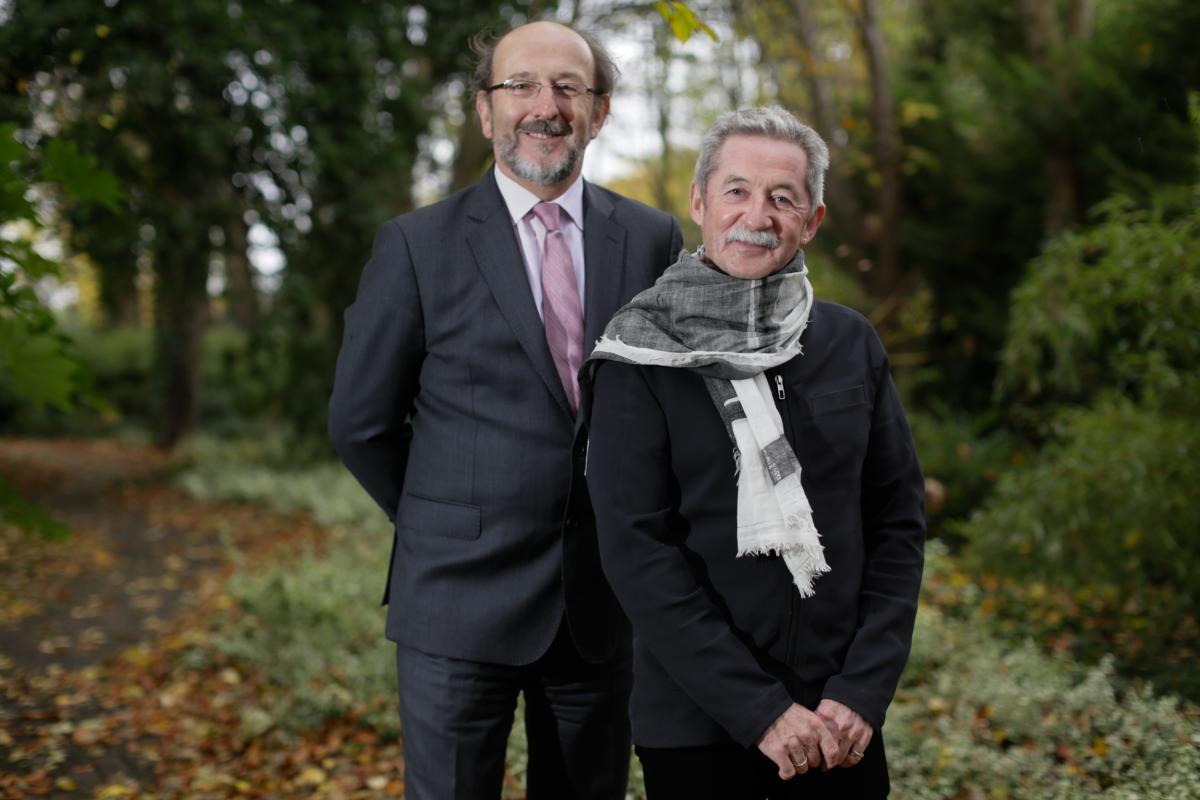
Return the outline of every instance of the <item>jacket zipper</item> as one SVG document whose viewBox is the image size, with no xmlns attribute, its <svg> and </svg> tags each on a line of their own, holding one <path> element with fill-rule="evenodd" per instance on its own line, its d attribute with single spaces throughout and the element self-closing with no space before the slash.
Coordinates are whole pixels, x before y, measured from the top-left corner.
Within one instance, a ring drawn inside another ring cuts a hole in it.
<svg viewBox="0 0 1200 800">
<path fill-rule="evenodd" d="M 785 642 L 785 665 L 792 671 L 796 635 L 795 630 L 800 610 L 798 593 L 789 581 L 788 607 L 786 619 L 787 631 Z M 796 436 L 790 406 L 788 402 L 782 372 L 777 372 L 774 376 L 775 393 L 786 435 L 798 457 L 799 441 Z M 795 680 L 789 680 L 788 691 L 795 699 L 800 688 Z"/>
</svg>

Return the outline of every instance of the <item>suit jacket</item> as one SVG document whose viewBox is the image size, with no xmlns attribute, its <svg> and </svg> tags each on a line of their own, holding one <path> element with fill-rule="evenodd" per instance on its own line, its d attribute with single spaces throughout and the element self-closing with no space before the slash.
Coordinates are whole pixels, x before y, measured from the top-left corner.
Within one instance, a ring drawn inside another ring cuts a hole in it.
<svg viewBox="0 0 1200 800">
<path fill-rule="evenodd" d="M 923 481 L 909 428 L 890 375 L 885 351 L 868 322 L 850 309 L 818 300 L 802 338 L 803 354 L 767 373 L 790 442 L 802 467 L 801 478 L 831 571 L 815 580 L 815 597 L 801 599 L 779 557 L 736 557 L 737 489 L 731 441 L 701 377 L 690 370 L 600 362 L 595 374 L 588 481 L 595 504 L 603 566 L 634 627 L 634 680 L 631 711 L 635 743 L 649 747 L 685 747 L 737 741 L 748 748 L 793 701 L 814 709 L 823 696 L 842 702 L 879 729 L 909 652 L 923 562 Z"/>
<path fill-rule="evenodd" d="M 565 614 L 576 647 L 590 662 L 610 658 L 628 648 L 627 625 L 602 575 L 596 549 L 594 520 L 582 474 L 586 443 L 554 367 L 507 208 L 490 171 L 483 180 L 438 203 L 392 219 L 379 230 L 354 303 L 348 310 L 329 413 L 329 434 L 344 462 L 396 526 L 386 593 L 388 638 L 426 652 L 461 659 L 517 665 L 533 662 L 549 647 Z M 649 284 L 674 260 L 682 241 L 674 218 L 594 185 L 584 184 L 585 353 L 617 308 Z"/>
</svg>

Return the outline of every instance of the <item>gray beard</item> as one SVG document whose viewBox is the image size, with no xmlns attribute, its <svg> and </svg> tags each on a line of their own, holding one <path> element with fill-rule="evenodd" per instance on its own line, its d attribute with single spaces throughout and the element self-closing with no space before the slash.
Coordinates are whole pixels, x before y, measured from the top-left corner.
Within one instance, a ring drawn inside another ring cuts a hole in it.
<svg viewBox="0 0 1200 800">
<path fill-rule="evenodd" d="M 579 162 L 584 149 L 573 144 L 568 147 L 560 162 L 556 164 L 542 164 L 526 161 L 517 154 L 517 134 L 515 133 L 502 141 L 498 155 L 500 160 L 513 174 L 536 185 L 549 186 L 561 183 L 571 176 Z"/>
</svg>

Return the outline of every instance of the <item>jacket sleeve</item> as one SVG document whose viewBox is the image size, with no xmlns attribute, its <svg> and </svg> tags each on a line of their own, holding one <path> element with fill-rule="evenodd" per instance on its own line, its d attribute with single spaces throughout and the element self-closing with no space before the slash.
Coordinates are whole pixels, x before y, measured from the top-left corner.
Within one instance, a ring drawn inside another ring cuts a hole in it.
<svg viewBox="0 0 1200 800">
<path fill-rule="evenodd" d="M 678 514 L 679 492 L 671 468 L 671 449 L 664 412 L 646 380 L 645 368 L 606 361 L 596 368 L 587 473 L 596 519 L 602 566 L 618 599 L 630 619 L 636 636 L 690 698 L 741 744 L 751 748 L 765 729 L 793 703 L 784 685 L 762 669 L 700 582 L 686 552 L 686 531 Z"/>
<path fill-rule="evenodd" d="M 425 350 L 423 317 L 414 268 L 402 227 L 394 220 L 382 226 L 376 236 L 372 253 L 361 277 L 355 302 L 346 310 L 343 343 L 339 353 L 328 421 L 329 436 L 346 466 L 393 522 L 401 493 L 411 437 L 409 421 Z"/>
<path fill-rule="evenodd" d="M 877 729 L 881 727 L 908 657 L 916 615 L 922 571 L 925 534 L 924 483 L 912 436 L 881 344 L 873 333 L 869 337 L 869 355 L 877 386 L 867 452 L 862 471 L 861 498 L 865 561 L 858 611 L 858 629 L 845 658 L 842 671 L 828 680 L 822 694 L 855 710 Z"/>
</svg>

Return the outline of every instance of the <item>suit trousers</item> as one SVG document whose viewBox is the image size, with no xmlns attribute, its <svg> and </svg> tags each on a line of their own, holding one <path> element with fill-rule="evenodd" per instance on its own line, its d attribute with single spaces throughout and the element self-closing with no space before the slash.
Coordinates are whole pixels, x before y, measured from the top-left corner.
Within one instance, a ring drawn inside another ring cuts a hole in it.
<svg viewBox="0 0 1200 800">
<path fill-rule="evenodd" d="M 868 747 L 861 762 L 853 767 L 832 769 L 827 772 L 813 769 L 786 782 L 778 777 L 778 766 L 756 749 L 747 749 L 735 744 L 677 748 L 635 748 L 642 764 L 647 800 L 880 800 L 887 797 L 890 787 L 882 738 L 876 734 Z"/>
<path fill-rule="evenodd" d="M 519 693 L 524 692 L 526 733 L 528 739 L 527 800 L 621 800 L 625 797 L 630 753 L 630 731 L 627 710 L 632 677 L 629 656 L 598 664 L 585 663 L 576 651 L 564 620 L 547 652 L 530 665 L 513 666 L 461 660 L 425 653 L 399 644 L 397 648 L 397 665 L 405 773 L 405 797 L 409 800 L 496 800 L 501 796 L 506 748 Z"/>
</svg>

